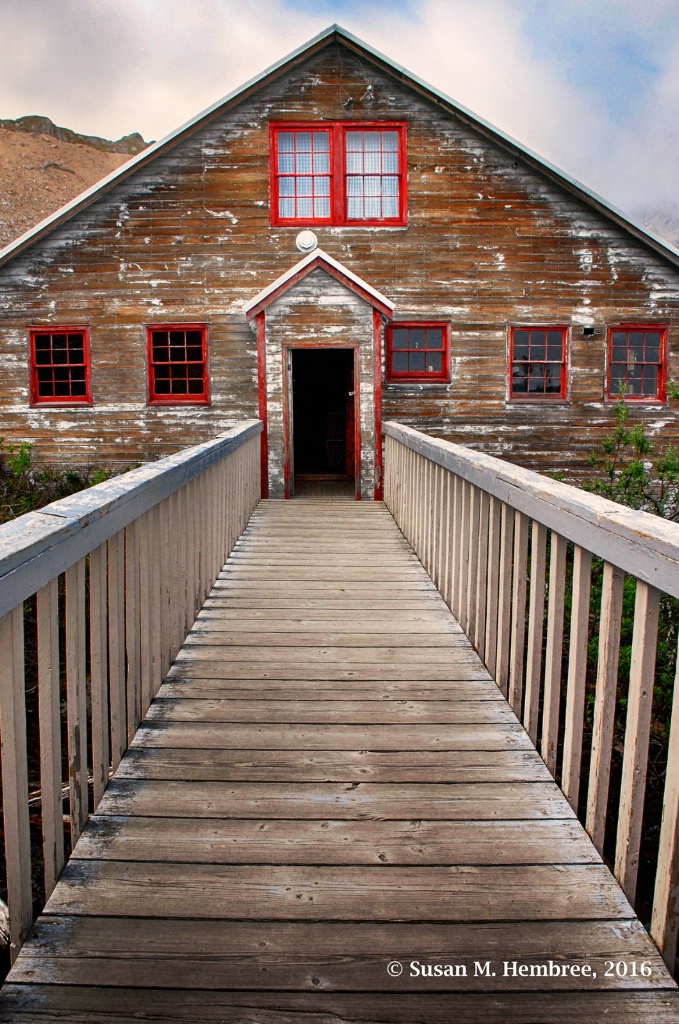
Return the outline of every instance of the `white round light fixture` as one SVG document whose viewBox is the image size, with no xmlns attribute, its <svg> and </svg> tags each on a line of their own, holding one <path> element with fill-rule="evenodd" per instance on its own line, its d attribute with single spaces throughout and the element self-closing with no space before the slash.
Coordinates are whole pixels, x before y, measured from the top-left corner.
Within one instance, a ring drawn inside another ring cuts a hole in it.
<svg viewBox="0 0 679 1024">
<path fill-rule="evenodd" d="M 308 229 L 305 229 L 298 234 L 296 238 L 296 245 L 299 251 L 305 254 L 312 252 L 318 246 L 318 239 L 314 232 Z"/>
</svg>

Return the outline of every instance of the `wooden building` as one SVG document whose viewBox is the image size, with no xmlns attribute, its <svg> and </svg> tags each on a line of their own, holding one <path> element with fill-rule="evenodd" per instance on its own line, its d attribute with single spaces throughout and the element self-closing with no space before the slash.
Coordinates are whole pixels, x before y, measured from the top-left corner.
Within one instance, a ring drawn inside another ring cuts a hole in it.
<svg viewBox="0 0 679 1024">
<path fill-rule="evenodd" d="M 43 461 L 131 464 L 209 438 L 246 417 L 261 416 L 270 496 L 292 495 L 303 477 L 316 474 L 354 480 L 357 497 L 381 494 L 381 422 L 387 417 L 537 469 L 576 473 L 591 445 L 612 429 L 611 406 L 622 383 L 635 415 L 664 441 L 679 441 L 678 417 L 667 401 L 667 380 L 679 372 L 679 253 L 545 162 L 335 25 L 302 48 L 139 155 L 0 253 L 1 435 L 34 441 Z"/>
</svg>

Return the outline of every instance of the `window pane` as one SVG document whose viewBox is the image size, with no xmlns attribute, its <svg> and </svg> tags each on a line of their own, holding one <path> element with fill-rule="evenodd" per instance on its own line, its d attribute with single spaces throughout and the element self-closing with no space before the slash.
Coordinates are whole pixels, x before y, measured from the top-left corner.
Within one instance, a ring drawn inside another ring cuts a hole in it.
<svg viewBox="0 0 679 1024">
<path fill-rule="evenodd" d="M 388 151 L 393 151 L 398 152 L 399 144 L 399 136 L 397 131 L 386 131 L 380 133 L 381 137 L 383 150 Z"/>
<path fill-rule="evenodd" d="M 295 216 L 295 204 L 293 199 L 279 199 L 279 216 L 282 218 L 291 218 Z"/>
<path fill-rule="evenodd" d="M 347 152 L 361 152 L 363 148 L 362 137 L 362 132 L 358 131 L 348 131 L 346 134 L 346 146 Z"/>
<path fill-rule="evenodd" d="M 548 393 L 559 394 L 561 391 L 561 376 L 560 367 L 548 366 L 546 369 L 545 392 Z"/>
<path fill-rule="evenodd" d="M 360 177 L 352 177 L 347 179 L 347 193 L 349 197 L 363 195 L 363 179 Z"/>
<path fill-rule="evenodd" d="M 392 343 L 392 348 L 397 349 L 408 348 L 408 339 L 409 331 L 406 329 L 398 328 L 394 328 L 391 335 Z"/>
<path fill-rule="evenodd" d="M 294 152 L 294 132 L 287 132 L 283 131 L 278 133 L 278 146 L 279 152 Z"/>
<path fill-rule="evenodd" d="M 512 390 L 514 394 L 526 393 L 528 389 L 527 374 L 525 366 L 515 366 L 513 370 L 512 381 Z"/>
<path fill-rule="evenodd" d="M 651 362 L 659 362 L 660 356 L 660 334 L 657 332 L 646 332 L 646 361 Z"/>
<path fill-rule="evenodd" d="M 280 174 L 290 174 L 294 172 L 295 168 L 295 158 L 293 153 L 281 153 L 279 150 L 278 163 L 278 169 Z"/>
<path fill-rule="evenodd" d="M 411 351 L 409 355 L 409 369 L 412 371 L 418 371 L 420 372 L 425 370 L 425 355 L 424 351 Z"/>
<path fill-rule="evenodd" d="M 313 169 L 314 173 L 329 173 L 330 168 L 329 159 L 329 153 L 321 153 L 315 152 L 313 159 Z"/>
<path fill-rule="evenodd" d="M 360 174 L 363 170 L 363 157 L 361 153 L 353 153 L 347 152 L 346 168 L 348 173 L 353 174 L 355 173 Z"/>
<path fill-rule="evenodd" d="M 310 177 L 300 177 L 296 179 L 296 189 L 298 197 L 309 197 L 313 195 L 313 179 Z"/>
<path fill-rule="evenodd" d="M 330 218 L 330 203 L 329 198 L 316 198 L 314 201 L 314 216 L 319 219 L 324 218 Z"/>
<path fill-rule="evenodd" d="M 362 199 L 349 197 L 347 205 L 347 215 L 349 219 L 363 219 L 363 203 Z"/>
<path fill-rule="evenodd" d="M 408 371 L 408 353 L 403 351 L 394 351 L 392 355 L 392 367 L 394 371 L 403 372 Z"/>
<path fill-rule="evenodd" d="M 529 340 L 530 350 L 530 358 L 533 360 L 544 360 L 546 356 L 546 331 L 531 331 Z"/>
<path fill-rule="evenodd" d="M 366 197 L 364 201 L 364 219 L 378 219 L 381 215 L 381 203 L 379 198 L 370 198 Z"/>
<path fill-rule="evenodd" d="M 203 356 L 202 350 L 202 346 L 188 346 L 186 352 L 186 359 L 190 362 L 202 362 Z"/>
<path fill-rule="evenodd" d="M 425 330 L 420 328 L 411 328 L 409 332 L 410 338 L 409 347 L 413 349 L 424 349 L 425 345 Z"/>
<path fill-rule="evenodd" d="M 382 216 L 385 218 L 395 218 L 399 216 L 399 201 L 397 197 L 394 198 L 388 197 L 382 200 Z"/>
<path fill-rule="evenodd" d="M 442 369 L 442 352 L 426 352 L 426 361 L 427 371 L 435 373 L 440 373 Z"/>
<path fill-rule="evenodd" d="M 312 169 L 312 157 L 311 153 L 300 153 L 298 152 L 296 156 L 295 167 L 296 174 L 310 174 Z"/>
<path fill-rule="evenodd" d="M 399 164 L 398 153 L 382 153 L 382 171 L 386 173 L 393 172 L 398 172 L 399 168 Z"/>
<path fill-rule="evenodd" d="M 297 152 L 311 152 L 311 132 L 295 132 L 295 148 Z"/>
<path fill-rule="evenodd" d="M 514 346 L 514 359 L 516 360 L 523 361 L 528 359 L 528 332 L 524 330 L 516 330 L 513 336 Z"/>
<path fill-rule="evenodd" d="M 627 351 L 626 347 L 614 346 L 612 349 L 612 361 L 616 363 L 621 363 L 626 362 L 627 356 Z"/>
<path fill-rule="evenodd" d="M 643 382 L 643 386 L 642 390 L 644 395 L 649 396 L 656 396 L 658 393 L 658 367 L 653 365 L 647 365 L 644 367 Z"/>
<path fill-rule="evenodd" d="M 322 132 L 313 132 L 313 146 L 315 152 L 329 152 L 329 133 L 324 131 Z"/>
<path fill-rule="evenodd" d="M 314 181 L 315 196 L 330 196 L 330 178 L 315 178 Z"/>
<path fill-rule="evenodd" d="M 297 204 L 297 216 L 302 218 L 306 217 L 311 218 L 313 214 L 313 203 L 311 198 L 299 198 Z"/>
<path fill-rule="evenodd" d="M 443 349 L 443 330 L 439 328 L 428 328 L 426 331 L 426 347 L 429 349 Z"/>
</svg>

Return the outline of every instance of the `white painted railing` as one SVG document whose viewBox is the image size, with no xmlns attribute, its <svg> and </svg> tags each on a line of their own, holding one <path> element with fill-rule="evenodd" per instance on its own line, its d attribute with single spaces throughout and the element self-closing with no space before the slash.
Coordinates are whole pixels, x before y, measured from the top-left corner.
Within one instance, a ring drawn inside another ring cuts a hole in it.
<svg viewBox="0 0 679 1024">
<path fill-rule="evenodd" d="M 629 899 L 635 902 L 651 723 L 660 592 L 679 598 L 679 525 L 633 510 L 473 450 L 430 437 L 395 423 L 386 423 L 385 502 L 523 724 L 576 813 L 587 776 L 585 825 L 597 849 L 602 853 L 607 816 L 617 695 L 624 575 L 636 578 L 635 613 L 613 871 Z M 675 684 L 657 872 L 650 931 L 669 967 L 673 970 L 679 920 L 679 675 Z M 603 559 L 603 585 L 599 619 L 599 647 L 590 750 L 583 750 L 592 557 Z M 564 637 L 567 557 L 572 559 L 572 585 L 568 637 Z"/>
<path fill-rule="evenodd" d="M 66 859 L 62 791 L 68 787 L 71 850 L 77 841 L 91 809 L 95 809 L 149 705 L 260 496 L 260 421 L 251 421 L 216 438 L 52 504 L 0 527 L 0 712 L 5 853 L 12 961 L 31 926 L 33 902 L 27 747 L 25 615 L 37 609 L 36 645 L 40 748 L 40 787 L 45 897 L 49 897 Z M 67 779 L 63 780 L 61 706 L 65 694 L 67 716 Z"/>
</svg>

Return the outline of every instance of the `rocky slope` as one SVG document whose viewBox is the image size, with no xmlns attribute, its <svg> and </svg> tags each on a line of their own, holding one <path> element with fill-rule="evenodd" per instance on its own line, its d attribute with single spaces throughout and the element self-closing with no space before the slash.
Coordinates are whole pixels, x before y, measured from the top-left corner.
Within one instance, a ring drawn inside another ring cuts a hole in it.
<svg viewBox="0 0 679 1024">
<path fill-rule="evenodd" d="M 135 133 L 116 142 L 80 135 L 56 125 L 47 117 L 30 116 L 13 121 L 0 119 L 0 249 L 98 181 L 147 145 L 141 136 Z"/>
</svg>

